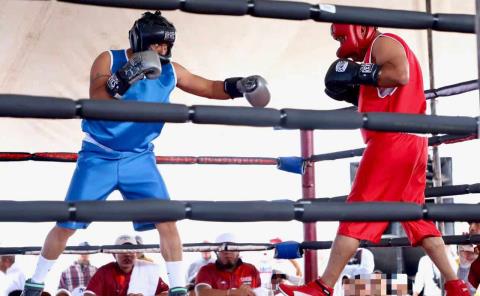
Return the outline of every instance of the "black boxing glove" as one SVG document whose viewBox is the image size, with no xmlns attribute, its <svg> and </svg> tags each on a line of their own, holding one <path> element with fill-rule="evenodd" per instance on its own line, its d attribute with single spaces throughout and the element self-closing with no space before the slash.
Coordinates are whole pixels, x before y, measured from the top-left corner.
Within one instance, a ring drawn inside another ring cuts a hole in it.
<svg viewBox="0 0 480 296">
<path fill-rule="evenodd" d="M 358 85 L 349 86 L 345 86 L 343 89 L 339 87 L 337 87 L 333 90 L 326 88 L 325 91 L 326 94 L 333 99 L 339 101 L 345 101 L 356 106 L 358 106 L 359 91 L 359 85 L 357 84 Z"/>
<path fill-rule="evenodd" d="M 344 90 L 345 86 L 353 86 L 357 84 L 372 85 L 377 86 L 380 66 L 370 63 L 358 64 L 353 61 L 346 59 L 337 59 L 329 68 L 325 77 L 325 87 L 331 91 L 340 92 Z"/>
</svg>

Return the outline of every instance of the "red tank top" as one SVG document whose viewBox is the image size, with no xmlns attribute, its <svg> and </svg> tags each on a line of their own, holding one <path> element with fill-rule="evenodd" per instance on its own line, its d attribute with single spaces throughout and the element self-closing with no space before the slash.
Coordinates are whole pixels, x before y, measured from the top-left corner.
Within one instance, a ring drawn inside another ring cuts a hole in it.
<svg viewBox="0 0 480 296">
<path fill-rule="evenodd" d="M 407 85 L 393 88 L 378 88 L 373 86 L 363 85 L 360 86 L 359 101 L 359 112 L 389 112 L 402 113 L 425 114 L 426 108 L 426 101 L 424 93 L 423 78 L 420 66 L 416 57 L 405 42 L 399 37 L 393 34 L 387 33 L 379 36 L 374 40 L 367 50 L 364 60 L 365 63 L 373 63 L 371 53 L 374 42 L 379 38 L 391 38 L 399 42 L 404 48 L 409 64 L 409 81 Z M 362 129 L 362 135 L 365 143 L 374 136 L 380 133 L 385 134 L 385 132 L 380 132 Z"/>
</svg>

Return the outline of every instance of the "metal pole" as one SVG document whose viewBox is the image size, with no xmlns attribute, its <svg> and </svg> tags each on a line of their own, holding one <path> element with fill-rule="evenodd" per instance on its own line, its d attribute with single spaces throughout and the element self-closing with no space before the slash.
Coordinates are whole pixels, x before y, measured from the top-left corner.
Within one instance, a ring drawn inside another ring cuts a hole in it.
<svg viewBox="0 0 480 296">
<path fill-rule="evenodd" d="M 302 176 L 302 197 L 305 199 L 311 199 L 315 198 L 315 179 L 314 162 L 307 162 L 305 172 Z M 313 250 L 305 250 L 304 272 L 305 282 L 309 282 L 318 278 L 317 257 L 317 251 Z M 313 130 L 301 130 L 301 155 L 303 159 L 309 159 L 314 153 Z M 317 241 L 316 230 L 316 223 L 304 223 L 303 230 L 304 228 L 304 241 Z"/>
<path fill-rule="evenodd" d="M 433 180 L 433 187 L 437 187 L 442 186 L 441 161 L 438 146 L 432 146 L 432 158 Z M 428 50 L 429 70 L 429 74 L 430 90 L 435 88 L 434 61 L 433 50 L 433 41 L 432 30 L 428 28 L 427 32 Z M 433 98 L 430 102 L 431 115 L 436 115 L 437 99 Z M 445 234 L 445 223 L 440 221 L 436 223 L 439 230 L 442 234 Z M 427 13 L 432 14 L 432 5 L 431 0 L 426 0 L 426 9 Z M 435 204 L 442 204 L 442 197 L 435 197 Z M 442 288 L 444 284 L 445 280 L 442 275 L 440 280 Z M 442 289 L 441 296 L 445 295 L 444 289 Z M 436 134 L 433 134 L 434 137 Z"/>
<path fill-rule="evenodd" d="M 433 176 L 433 186 L 436 187 L 442 186 L 441 163 L 439 151 L 438 146 L 434 146 L 432 149 L 433 155 L 432 154 Z M 434 89 L 435 87 L 434 65 L 433 56 L 433 43 L 432 30 L 428 29 L 427 31 L 428 49 L 429 71 L 430 89 Z M 435 98 L 430 101 L 431 116 L 437 114 L 436 108 L 437 104 L 437 99 Z M 426 0 L 426 11 L 431 14 L 432 10 L 431 0 Z M 438 227 L 441 232 L 445 235 L 445 228 L 443 222 L 438 222 Z M 442 197 L 435 197 L 435 203 L 442 203 Z"/>
</svg>

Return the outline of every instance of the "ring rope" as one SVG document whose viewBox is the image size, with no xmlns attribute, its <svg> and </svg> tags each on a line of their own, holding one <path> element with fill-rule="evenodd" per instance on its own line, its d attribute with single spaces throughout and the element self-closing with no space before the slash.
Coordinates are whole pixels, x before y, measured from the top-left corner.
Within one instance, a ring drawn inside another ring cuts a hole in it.
<svg viewBox="0 0 480 296">
<path fill-rule="evenodd" d="M 254 251 L 275 250 L 278 244 L 264 243 L 235 243 L 227 242 L 225 243 L 193 243 L 183 244 L 182 252 L 199 252 L 212 251 L 216 252 L 223 251 Z M 90 246 L 67 246 L 62 254 L 77 254 L 116 253 L 125 253 L 134 251 L 145 253 L 160 253 L 161 250 L 158 244 L 147 244 L 143 245 L 112 245 Z M 361 242 L 360 247 L 368 248 L 373 247 L 408 247 L 412 245 L 405 236 L 397 238 L 384 238 L 378 243 L 373 243 L 365 241 Z M 457 245 L 480 244 L 480 235 L 448 235 L 450 236 L 443 236 L 446 245 Z M 0 255 L 39 255 L 41 251 L 42 247 L 37 246 L 35 247 L 0 247 Z M 332 241 L 309 241 L 298 243 L 301 250 L 313 250 L 328 249 L 331 247 Z"/>
<path fill-rule="evenodd" d="M 308 159 L 308 161 L 317 162 L 322 161 L 342 159 L 355 157 L 364 155 L 365 148 L 356 148 L 358 149 L 353 149 L 322 154 L 314 155 Z M 462 142 L 479 139 L 474 135 L 444 135 L 440 136 L 433 136 L 428 138 L 428 146 L 437 146 L 443 144 L 450 144 Z"/>
<path fill-rule="evenodd" d="M 434 197 L 442 197 L 462 195 L 472 194 L 476 193 L 480 193 L 480 183 L 476 183 L 474 184 L 467 184 L 457 185 L 443 186 L 427 188 L 425 190 L 425 196 L 428 200 Z M 303 201 L 308 200 L 306 201 L 321 202 L 345 202 L 347 198 L 347 195 L 340 196 L 330 197 L 326 197 L 311 199 L 302 199 L 298 201 Z"/>
<path fill-rule="evenodd" d="M 474 15 L 466 14 L 450 14 L 440 13 L 432 14 L 418 11 L 396 10 L 337 5 L 325 4 L 312 4 L 304 2 L 261 0 L 183 0 L 92 0 L 58 0 L 62 2 L 102 6 L 154 10 L 180 10 L 191 13 L 238 16 L 250 15 L 255 17 L 294 20 L 307 20 L 311 19 L 318 22 L 333 22 L 358 24 L 385 27 L 412 29 L 431 29 L 439 31 L 445 31 L 465 33 L 475 33 L 475 20 Z"/>
<path fill-rule="evenodd" d="M 363 128 L 370 130 L 421 133 L 437 133 L 461 135 L 477 134 L 479 117 L 453 116 L 435 116 L 382 112 L 360 113 L 354 112 L 313 110 L 261 108 L 193 105 L 189 107 L 181 104 L 160 104 L 140 102 L 105 100 L 92 100 L 84 99 L 76 101 L 65 99 L 49 97 L 3 94 L 0 98 L 0 116 L 7 117 L 23 117 L 68 119 L 77 118 L 143 122 L 161 121 L 166 122 L 185 123 L 190 121 L 197 124 L 216 124 L 242 126 L 269 127 L 281 127 L 289 129 L 335 129 L 346 130 Z M 25 108 L 17 108 L 20 104 Z"/>
<path fill-rule="evenodd" d="M 80 221 L 84 222 L 97 221 L 153 221 L 157 222 L 176 221 L 186 219 L 201 221 L 243 222 L 276 221 L 290 221 L 295 220 L 305 222 L 328 221 L 407 221 L 423 219 L 438 221 L 480 221 L 480 204 L 427 204 L 421 205 L 413 203 L 391 202 L 357 202 L 353 203 L 331 202 L 316 202 L 304 200 L 296 202 L 288 200 L 262 201 L 220 201 L 137 200 L 133 201 L 94 201 L 74 202 L 52 201 L 0 201 L 0 222 L 36 222 L 59 221 Z M 23 215 L 26 211 L 30 215 Z"/>
<path fill-rule="evenodd" d="M 156 164 L 208 164 L 225 165 L 229 164 L 242 165 L 278 165 L 278 158 L 260 157 L 241 157 L 219 156 L 156 156 Z M 66 162 L 76 162 L 78 155 L 77 153 L 61 152 L 39 152 L 35 153 L 21 152 L 0 152 L 0 161 L 28 161 L 26 160 L 39 161 Z"/>
<path fill-rule="evenodd" d="M 263 157 L 243 157 L 221 156 L 156 156 L 156 164 L 206 164 L 227 165 L 231 164 L 240 165 L 279 165 L 279 158 Z M 38 152 L 34 153 L 24 152 L 0 152 L 0 162 L 21 161 L 40 161 L 63 162 L 76 162 L 78 157 L 78 153 L 64 152 Z M 314 155 L 306 161 L 318 162 L 320 161 L 341 159 L 359 156 L 362 156 L 365 148 L 354 149 L 329 153 Z M 459 136 L 445 135 L 443 136 L 434 136 L 429 138 L 429 146 L 445 144 L 452 144 L 477 139 L 475 136 Z"/>
<path fill-rule="evenodd" d="M 359 246 L 364 248 L 379 247 L 410 247 L 411 245 L 407 237 L 400 237 L 398 238 L 387 238 L 381 239 L 380 243 L 373 243 L 366 241 L 361 241 Z M 450 235 L 442 237 L 446 245 L 459 245 L 480 244 L 480 235 Z M 333 242 L 331 241 L 314 241 L 310 242 L 301 242 L 301 249 L 311 250 L 330 249 Z"/>
</svg>

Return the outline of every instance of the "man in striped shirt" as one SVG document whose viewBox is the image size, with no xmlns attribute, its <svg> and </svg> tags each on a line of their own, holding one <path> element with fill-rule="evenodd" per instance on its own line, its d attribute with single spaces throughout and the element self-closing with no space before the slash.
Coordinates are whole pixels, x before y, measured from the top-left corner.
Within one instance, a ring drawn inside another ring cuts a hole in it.
<svg viewBox="0 0 480 296">
<path fill-rule="evenodd" d="M 90 264 L 88 254 L 81 254 L 78 259 L 72 265 L 62 272 L 59 284 L 59 290 L 66 290 L 71 292 L 78 287 L 86 287 L 90 279 L 95 273 L 97 271 L 96 267 Z M 88 242 L 83 242 L 78 246 L 89 246 Z"/>
</svg>

